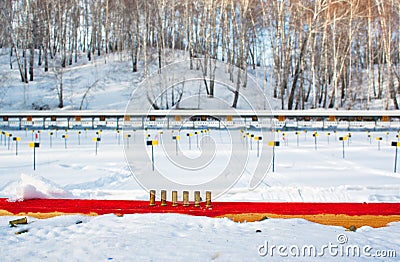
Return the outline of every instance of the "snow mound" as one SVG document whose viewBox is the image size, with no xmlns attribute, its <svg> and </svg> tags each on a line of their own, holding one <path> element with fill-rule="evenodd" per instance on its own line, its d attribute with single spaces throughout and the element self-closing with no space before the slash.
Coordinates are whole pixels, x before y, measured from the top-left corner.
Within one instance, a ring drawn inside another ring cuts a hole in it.
<svg viewBox="0 0 400 262">
<path fill-rule="evenodd" d="M 72 198 L 72 194 L 62 188 L 51 181 L 40 176 L 34 176 L 23 174 L 21 174 L 20 181 L 16 184 L 14 189 L 8 192 L 14 192 L 14 195 L 12 195 L 8 198 L 12 201 L 20 201 L 30 199 L 35 199 L 39 198 L 43 199 L 66 198 Z"/>
</svg>

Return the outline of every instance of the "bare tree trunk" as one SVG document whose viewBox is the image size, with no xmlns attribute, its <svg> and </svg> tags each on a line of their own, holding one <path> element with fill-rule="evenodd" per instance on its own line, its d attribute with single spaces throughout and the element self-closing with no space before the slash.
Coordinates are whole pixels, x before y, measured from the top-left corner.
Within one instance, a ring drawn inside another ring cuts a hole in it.
<svg viewBox="0 0 400 262">
<path fill-rule="evenodd" d="M 13 68 L 12 60 L 13 52 L 13 48 L 15 47 L 11 46 L 10 51 L 10 57 L 9 62 L 11 71 Z"/>
<path fill-rule="evenodd" d="M 34 55 L 35 51 L 33 43 L 32 42 L 30 50 L 29 65 L 29 74 L 30 78 L 29 81 L 34 81 Z"/>
<path fill-rule="evenodd" d="M 59 108 L 63 108 L 64 106 L 63 87 L 63 68 L 61 67 L 56 74 L 56 75 L 58 82 L 58 94 L 59 102 L 58 106 Z"/>
<path fill-rule="evenodd" d="M 391 16 L 390 10 L 387 10 L 388 6 L 387 7 L 385 1 L 381 0 L 376 0 L 376 2 L 380 16 L 380 23 L 382 30 L 386 64 L 388 77 L 388 86 L 386 92 L 387 102 L 391 99 L 393 100 L 394 109 L 398 110 L 399 106 L 397 100 L 396 93 L 394 87 L 393 77 L 391 53 L 392 49 L 392 27 L 390 22 Z M 388 105 L 386 105 L 386 110 L 388 109 Z"/>
<path fill-rule="evenodd" d="M 246 75 L 245 77 L 246 71 L 248 54 L 247 49 L 248 51 L 248 40 L 246 37 L 246 33 L 249 27 L 250 20 L 248 16 L 249 6 L 249 1 L 244 1 L 243 4 L 238 6 L 239 12 L 236 13 L 235 18 L 235 26 L 236 34 L 240 36 L 239 41 L 239 46 L 237 47 L 238 51 L 237 58 L 237 65 L 238 69 L 237 76 L 236 88 L 234 92 L 234 98 L 232 106 L 233 108 L 237 108 L 237 105 L 240 93 L 240 88 L 245 87 L 246 83 Z M 234 10 L 236 8 L 231 8 Z"/>
<path fill-rule="evenodd" d="M 23 59 L 24 57 L 23 64 L 23 71 L 25 83 L 28 83 L 28 65 L 27 56 L 26 49 L 24 49 L 23 52 Z"/>
<path fill-rule="evenodd" d="M 372 44 L 372 37 L 373 39 L 372 32 L 372 18 L 371 5 L 371 1 L 368 1 L 368 19 L 367 17 L 368 25 L 368 42 L 367 51 L 368 49 L 367 56 L 368 61 L 367 68 L 367 80 L 368 84 L 367 95 L 367 104 L 366 106 L 367 110 L 369 109 L 371 100 L 371 87 L 373 87 L 374 95 L 375 98 L 376 96 L 375 84 L 374 77 L 374 72 Z"/>
<path fill-rule="evenodd" d="M 105 24 L 104 28 L 105 34 L 105 44 L 104 49 L 105 47 L 105 51 L 104 60 L 106 64 L 107 62 L 107 57 L 109 52 L 108 48 L 109 40 L 109 32 L 110 28 L 109 21 L 109 0 L 105 0 L 105 8 L 104 6 L 105 12 Z"/>
<path fill-rule="evenodd" d="M 307 44 L 308 40 L 308 35 L 306 35 L 301 45 L 301 49 L 298 60 L 296 64 L 296 66 L 293 80 L 291 89 L 288 100 L 288 110 L 292 110 L 295 96 L 295 92 L 297 87 L 297 83 L 301 73 L 301 67 L 303 58 Z"/>
</svg>

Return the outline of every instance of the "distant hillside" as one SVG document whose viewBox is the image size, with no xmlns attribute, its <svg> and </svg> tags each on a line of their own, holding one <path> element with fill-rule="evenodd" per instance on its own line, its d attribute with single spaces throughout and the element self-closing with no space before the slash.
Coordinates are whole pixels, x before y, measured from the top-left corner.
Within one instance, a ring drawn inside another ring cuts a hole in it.
<svg viewBox="0 0 400 262">
<path fill-rule="evenodd" d="M 169 81 L 175 81 L 177 86 L 175 90 L 183 88 L 183 96 L 181 101 L 176 105 L 159 109 L 169 109 L 173 107 L 185 109 L 222 109 L 231 107 L 234 96 L 235 83 L 229 80 L 228 67 L 225 63 L 217 61 L 220 70 L 216 70 L 216 82 L 215 93 L 213 99 L 207 93 L 203 79 L 189 79 L 190 73 L 188 54 L 182 51 L 171 52 L 168 58 L 168 65 L 159 72 L 156 51 L 148 66 L 149 70 L 148 78 L 152 78 L 149 83 L 144 83 L 144 64 L 140 61 L 137 72 L 132 72 L 131 57 L 123 52 L 95 57 L 89 62 L 82 53 L 78 62 L 64 68 L 60 68 L 56 60 L 49 68 L 48 72 L 44 72 L 44 66 L 35 64 L 35 79 L 26 83 L 21 82 L 15 57 L 11 57 L 12 69 L 10 65 L 9 49 L 0 49 L 0 110 L 124 110 L 131 99 L 134 108 L 142 110 L 152 107 L 146 94 L 148 88 L 151 93 L 155 93 L 154 99 L 163 106 L 171 96 L 170 92 L 165 95 L 165 100 L 160 102 L 164 97 L 160 95 L 160 83 L 155 83 L 154 76 L 159 76 L 157 81 L 162 81 L 162 77 L 168 77 Z M 273 98 L 273 88 L 274 76 L 271 68 L 263 67 L 256 67 L 255 71 L 249 67 L 248 72 L 247 88 L 241 88 L 238 109 L 247 109 L 252 107 L 257 103 L 258 109 L 281 109 L 281 99 Z M 376 99 L 371 105 L 370 109 L 383 109 L 385 101 Z M 60 93 L 60 86 L 62 86 L 63 109 L 59 109 Z M 361 101 L 353 105 L 352 109 L 364 109 Z M 195 74 L 200 74 L 198 78 L 201 78 L 202 70 L 194 68 Z M 309 101 L 304 108 L 309 109 L 312 105 Z M 262 104 L 265 96 L 267 105 Z M 179 83 L 184 78 L 185 84 Z"/>
<path fill-rule="evenodd" d="M 212 78 L 203 87 L 208 97 L 214 97 L 213 61 L 217 60 L 227 64 L 231 80 L 235 80 L 231 64 L 258 77 L 263 90 L 278 109 L 307 109 L 311 108 L 354 109 L 400 109 L 400 1 L 357 0 L 336 1 L 314 0 L 293 1 L 285 0 L 208 1 L 204 0 L 115 1 L 103 0 L 95 1 L 79 0 L 71 1 L 27 0 L 23 1 L 3 1 L 0 12 L 0 46 L 2 53 L 2 106 L 31 107 L 40 109 L 51 108 L 83 108 L 96 107 L 104 103 L 104 107 L 117 107 L 122 100 L 119 90 L 132 85 L 143 75 L 147 75 L 172 63 L 181 55 L 191 59 L 204 59 L 203 73 Z M 171 89 L 171 96 L 164 92 L 159 101 L 151 104 L 155 108 L 169 108 L 177 103 L 181 94 L 178 87 Z M 229 98 L 232 107 L 239 107 L 239 89 L 246 86 L 245 74 L 238 71 L 237 78 L 240 84 L 232 89 L 234 98 Z M 11 82 L 18 99 L 11 102 L 3 97 Z M 26 84 L 21 90 L 14 88 L 18 79 Z M 146 97 L 157 89 L 147 88 Z M 58 95 L 56 100 L 52 100 L 54 91 Z"/>
<path fill-rule="evenodd" d="M 104 56 L 96 57 L 91 61 L 80 59 L 81 63 L 74 64 L 64 69 L 50 67 L 49 72 L 44 72 L 43 67 L 35 65 L 35 80 L 27 83 L 20 82 L 18 70 L 13 59 L 13 69 L 10 69 L 9 60 L 9 53 L 3 49 L 0 54 L 0 108 L 4 110 L 58 110 L 60 89 L 62 84 L 64 110 L 124 110 L 131 98 L 133 107 L 141 110 L 152 107 L 146 94 L 148 92 L 154 94 L 154 100 L 164 99 L 159 89 L 161 85 L 176 84 L 176 90 L 182 89 L 183 93 L 180 103 L 171 107 L 197 109 L 221 109 L 231 107 L 234 96 L 235 83 L 229 80 L 228 70 L 224 63 L 218 62 L 215 79 L 215 94 L 213 98 L 207 94 L 202 76 L 203 74 L 200 68 L 190 69 L 184 52 L 175 52 L 175 61 L 161 71 L 159 75 L 156 60 L 149 62 L 150 71 L 148 75 L 150 83 L 145 83 L 143 63 L 139 64 L 137 72 L 132 72 L 129 56 L 122 54 L 111 54 L 107 56 L 107 63 Z M 264 93 L 268 96 L 269 90 L 264 90 L 263 74 L 254 73 L 254 75 L 249 75 L 248 88 L 241 88 L 238 108 L 246 109 L 251 108 L 250 102 L 262 99 Z M 160 77 L 168 77 L 170 83 L 161 84 L 153 82 Z M 166 99 L 170 99 L 171 94 L 167 93 Z M 259 78 L 256 84 L 255 76 Z M 258 110 L 263 107 L 260 103 Z M 164 105 L 163 100 L 160 106 Z"/>
</svg>

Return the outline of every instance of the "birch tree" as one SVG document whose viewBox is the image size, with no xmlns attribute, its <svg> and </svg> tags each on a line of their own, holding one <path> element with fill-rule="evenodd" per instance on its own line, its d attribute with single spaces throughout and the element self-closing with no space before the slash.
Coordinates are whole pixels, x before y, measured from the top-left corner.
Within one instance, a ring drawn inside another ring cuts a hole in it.
<svg viewBox="0 0 400 262">
<path fill-rule="evenodd" d="M 394 1 L 392 0 L 391 1 L 375 0 L 379 15 L 379 23 L 381 30 L 382 38 L 384 49 L 385 55 L 385 59 L 387 71 L 388 81 L 386 93 L 386 98 L 385 109 L 388 109 L 389 105 L 388 102 L 392 98 L 395 109 L 400 109 L 397 100 L 396 93 L 394 87 L 394 83 L 392 65 L 393 65 L 392 58 L 392 34 L 393 30 L 392 19 L 392 14 Z"/>
</svg>

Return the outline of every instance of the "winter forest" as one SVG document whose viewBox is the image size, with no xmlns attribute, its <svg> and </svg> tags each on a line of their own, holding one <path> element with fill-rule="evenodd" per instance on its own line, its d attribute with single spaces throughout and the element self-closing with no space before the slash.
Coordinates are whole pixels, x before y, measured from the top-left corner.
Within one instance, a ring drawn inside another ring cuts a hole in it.
<svg viewBox="0 0 400 262">
<path fill-rule="evenodd" d="M 272 97 L 278 101 L 282 109 L 332 108 L 337 109 L 370 109 L 376 100 L 382 101 L 383 109 L 399 109 L 400 87 L 400 0 L 232 0 L 94 0 L 0 0 L 0 49 L 9 51 L 10 67 L 16 66 L 11 61 L 16 59 L 21 81 L 25 83 L 35 80 L 35 70 L 48 71 L 50 66 L 56 63 L 62 79 L 62 70 L 72 66 L 82 59 L 89 61 L 100 56 L 107 64 L 107 56 L 113 53 L 129 53 L 133 73 L 143 69 L 144 76 L 149 74 L 149 63 L 156 63 L 159 69 L 173 61 L 177 53 L 182 54 L 189 59 L 202 58 L 209 67 L 207 72 L 212 76 L 214 61 L 219 61 L 240 68 L 246 72 L 259 72 L 270 89 Z M 213 97 L 213 87 L 211 81 L 206 93 Z M 63 107 L 61 86 L 59 108 Z M 247 81 L 242 81 L 243 87 Z"/>
</svg>

